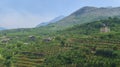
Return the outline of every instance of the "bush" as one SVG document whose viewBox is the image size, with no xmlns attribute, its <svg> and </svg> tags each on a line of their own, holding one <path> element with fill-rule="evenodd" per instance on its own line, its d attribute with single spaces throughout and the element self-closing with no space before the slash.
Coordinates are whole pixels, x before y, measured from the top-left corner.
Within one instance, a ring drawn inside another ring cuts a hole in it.
<svg viewBox="0 0 120 67">
<path fill-rule="evenodd" d="M 97 55 L 105 57 L 113 58 L 117 56 L 116 52 L 115 54 L 113 50 L 109 49 L 99 49 L 97 50 L 96 51 L 95 55 Z"/>
</svg>

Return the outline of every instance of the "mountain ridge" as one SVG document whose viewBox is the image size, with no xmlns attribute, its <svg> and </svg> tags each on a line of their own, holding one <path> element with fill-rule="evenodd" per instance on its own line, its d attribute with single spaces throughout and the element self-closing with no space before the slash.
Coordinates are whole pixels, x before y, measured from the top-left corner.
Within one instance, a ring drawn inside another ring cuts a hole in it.
<svg viewBox="0 0 120 67">
<path fill-rule="evenodd" d="M 62 16 L 59 16 L 47 22 L 43 22 L 36 26 L 37 27 L 45 26 L 51 23 L 54 23 L 64 18 L 66 16 L 60 15 Z"/>
<path fill-rule="evenodd" d="M 0 30 L 6 30 L 6 28 L 2 27 L 0 27 Z"/>
<path fill-rule="evenodd" d="M 99 20 L 106 19 L 109 17 L 120 17 L 120 7 L 94 7 L 88 6 L 81 8 L 74 12 L 68 16 L 59 21 L 55 23 L 47 25 L 50 26 L 54 31 L 56 28 L 62 30 L 60 29 L 65 29 L 71 27 L 75 25 L 86 23 Z"/>
</svg>

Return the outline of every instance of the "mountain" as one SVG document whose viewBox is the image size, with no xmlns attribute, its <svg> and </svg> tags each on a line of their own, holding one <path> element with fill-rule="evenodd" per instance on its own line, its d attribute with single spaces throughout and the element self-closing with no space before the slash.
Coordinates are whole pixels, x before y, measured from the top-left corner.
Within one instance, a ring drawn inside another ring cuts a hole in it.
<svg viewBox="0 0 120 67">
<path fill-rule="evenodd" d="M 59 16 L 55 18 L 54 19 L 49 21 L 50 22 L 43 22 L 36 26 L 36 27 L 45 26 L 51 23 L 54 23 L 64 18 L 64 16 L 62 15 L 60 16 Z"/>
<path fill-rule="evenodd" d="M 0 26 L 0 30 L 5 30 L 5 28 L 1 27 Z"/>
<path fill-rule="evenodd" d="M 57 29 L 65 29 L 71 27 L 75 25 L 86 23 L 94 21 L 103 19 L 107 19 L 109 17 L 120 17 L 120 7 L 103 7 L 97 8 L 99 7 L 93 7 L 87 6 L 85 7 L 84 7 L 76 11 L 70 15 L 55 23 L 49 25 L 49 27 L 52 27 L 50 28 L 54 30 Z"/>
<path fill-rule="evenodd" d="M 40 24 L 35 27 L 38 27 L 45 26 L 49 24 L 49 22 L 44 22 L 40 23 Z"/>
<path fill-rule="evenodd" d="M 120 18 L 118 18 L 113 16 L 117 16 L 119 17 L 120 13 L 119 8 L 103 8 L 89 7 L 85 7 L 73 13 L 69 16 L 59 21 L 55 22 L 55 20 L 52 21 L 51 24 L 37 28 L 29 28 L 15 29 L 0 31 L 0 67 L 109 67 L 120 67 Z M 101 29 L 106 29 L 106 27 L 110 29 L 110 31 L 108 32 L 101 32 Z M 59 29 L 66 29 L 64 30 L 57 30 Z M 108 11 L 111 10 L 113 11 Z M 102 19 L 104 20 L 99 20 Z"/>
</svg>

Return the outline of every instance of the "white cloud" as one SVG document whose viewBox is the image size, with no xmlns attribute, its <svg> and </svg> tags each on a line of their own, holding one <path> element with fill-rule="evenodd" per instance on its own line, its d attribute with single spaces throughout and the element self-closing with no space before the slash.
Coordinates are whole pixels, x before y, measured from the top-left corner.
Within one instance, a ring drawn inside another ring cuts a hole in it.
<svg viewBox="0 0 120 67">
<path fill-rule="evenodd" d="M 0 28 L 1 26 L 9 29 L 14 28 L 29 28 L 34 27 L 38 24 L 44 21 L 47 21 L 51 19 L 53 17 L 49 17 L 41 16 L 38 14 L 38 15 L 30 13 L 26 11 L 18 11 L 11 9 L 5 9 L 7 10 L 4 9 L 1 13 L 0 11 L 1 16 L 0 14 Z"/>
</svg>

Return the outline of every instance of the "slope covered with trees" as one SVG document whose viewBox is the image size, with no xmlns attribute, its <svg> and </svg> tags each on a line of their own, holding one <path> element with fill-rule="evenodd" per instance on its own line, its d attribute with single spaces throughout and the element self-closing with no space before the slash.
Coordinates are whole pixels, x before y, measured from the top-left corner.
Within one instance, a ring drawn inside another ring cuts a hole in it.
<svg viewBox="0 0 120 67">
<path fill-rule="evenodd" d="M 96 21 L 79 25 L 75 25 L 74 27 L 66 29 L 66 30 L 53 31 L 49 29 L 41 28 L 28 29 L 24 29 L 8 30 L 0 32 L 0 67 L 119 67 L 120 65 L 120 23 L 120 19 L 118 18 L 109 18 L 105 20 Z M 102 24 L 106 24 L 110 29 L 110 32 L 105 32 L 107 33 L 101 32 L 100 33 L 100 28 L 104 25 Z"/>
</svg>

